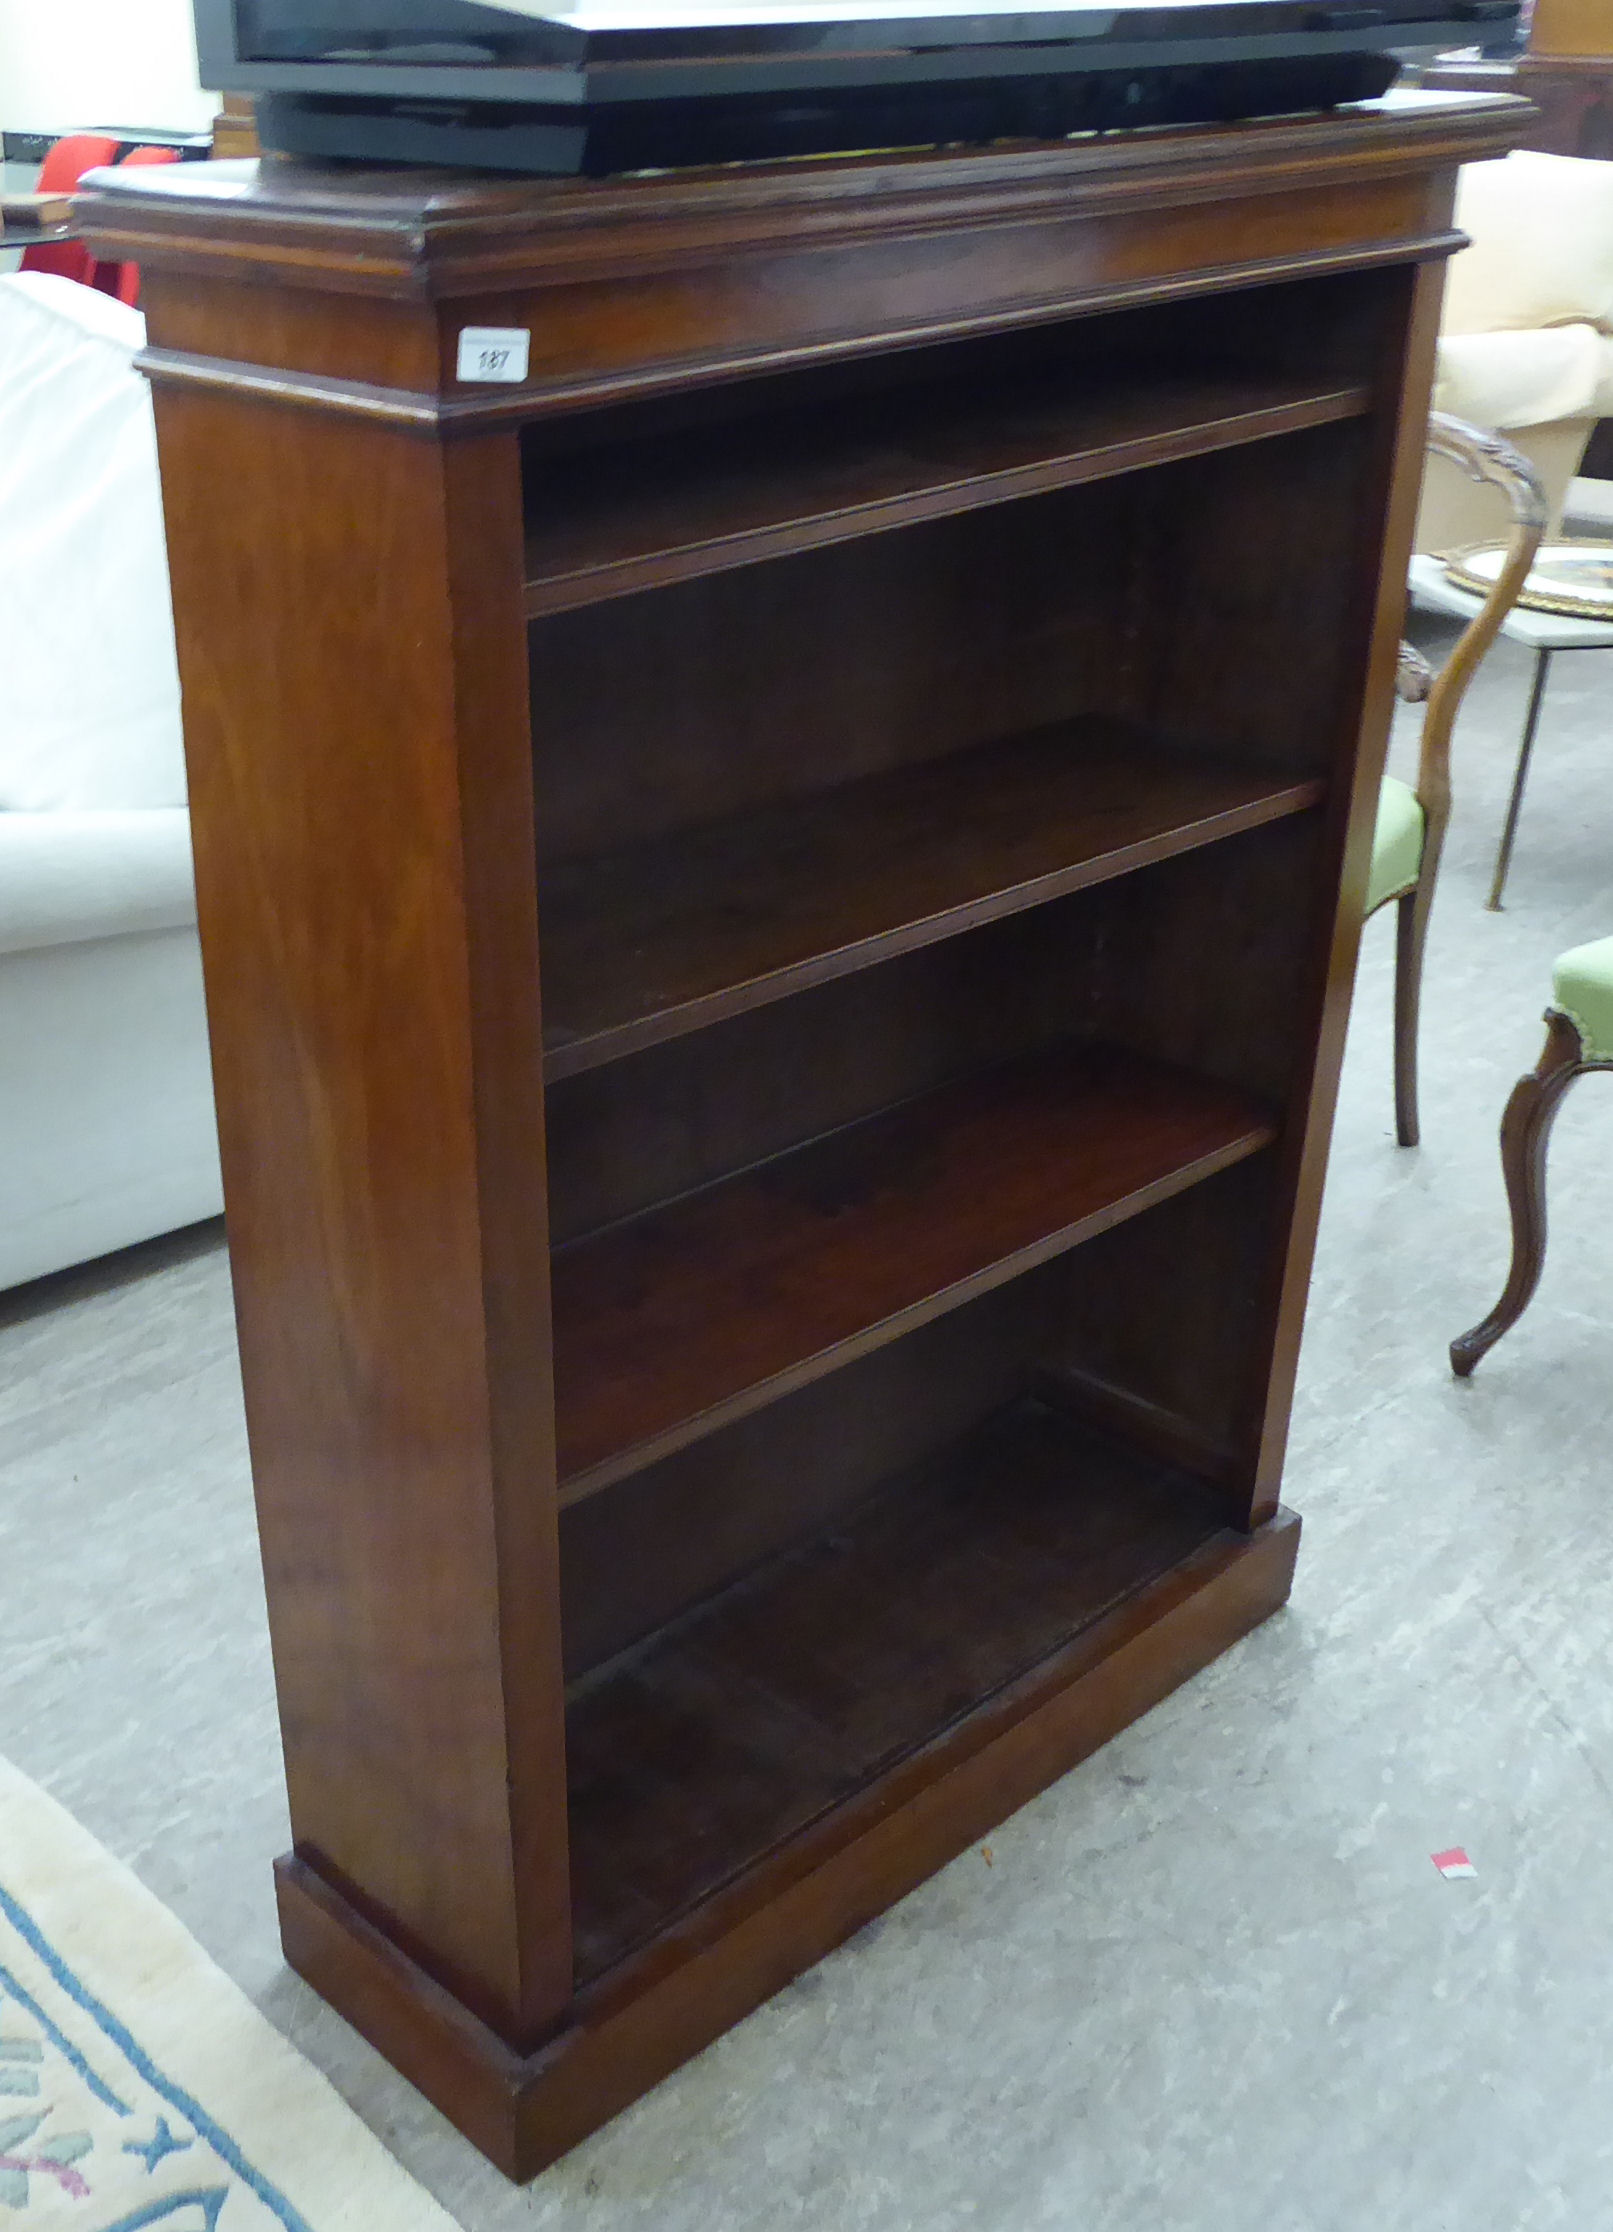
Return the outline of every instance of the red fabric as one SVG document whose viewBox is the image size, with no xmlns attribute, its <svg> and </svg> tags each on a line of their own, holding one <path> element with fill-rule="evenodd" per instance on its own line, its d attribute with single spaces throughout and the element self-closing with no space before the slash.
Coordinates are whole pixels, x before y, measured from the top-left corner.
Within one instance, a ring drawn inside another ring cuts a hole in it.
<svg viewBox="0 0 1613 2232">
<path fill-rule="evenodd" d="M 115 164 L 119 143 L 111 138 L 87 133 L 66 136 L 51 147 L 42 166 L 37 190 L 43 193 L 72 194 L 86 170 Z M 62 276 L 89 285 L 95 285 L 97 268 L 87 249 L 77 241 L 33 245 L 23 251 L 21 269 Z"/>
<path fill-rule="evenodd" d="M 137 306 L 140 292 L 140 273 L 137 264 L 127 263 L 118 266 L 99 267 L 97 283 L 116 293 L 119 299 L 131 307 Z M 136 146 L 124 159 L 122 167 L 148 166 L 172 163 L 181 159 L 176 148 L 151 145 Z M 100 272 L 116 274 L 115 283 L 109 287 Z"/>
</svg>

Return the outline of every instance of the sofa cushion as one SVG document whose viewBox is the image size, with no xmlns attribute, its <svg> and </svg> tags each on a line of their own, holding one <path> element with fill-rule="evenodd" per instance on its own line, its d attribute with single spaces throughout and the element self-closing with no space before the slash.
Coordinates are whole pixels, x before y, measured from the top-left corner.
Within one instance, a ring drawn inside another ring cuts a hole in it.
<svg viewBox="0 0 1613 2232">
<path fill-rule="evenodd" d="M 178 684 L 151 401 L 132 359 L 145 334 L 140 314 L 100 293 L 57 276 L 23 274 L 0 277 L 0 810 L 171 807 L 185 801 Z"/>
<path fill-rule="evenodd" d="M 0 811 L 0 955 L 138 932 L 174 929 L 194 924 L 196 920 L 188 812 L 176 807 L 141 810 L 37 813 Z"/>
<path fill-rule="evenodd" d="M 1613 332 L 1613 163 L 1516 150 L 1503 159 L 1464 166 L 1459 177 L 1455 222 L 1472 241 L 1449 265 L 1441 327 L 1447 334 L 1529 329 L 1584 322 Z"/>
</svg>

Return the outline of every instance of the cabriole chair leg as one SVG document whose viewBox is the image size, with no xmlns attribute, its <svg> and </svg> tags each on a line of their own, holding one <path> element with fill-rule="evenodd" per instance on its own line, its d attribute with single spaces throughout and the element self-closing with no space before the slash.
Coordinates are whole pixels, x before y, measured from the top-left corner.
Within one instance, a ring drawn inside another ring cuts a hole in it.
<svg viewBox="0 0 1613 2232">
<path fill-rule="evenodd" d="M 1551 1013 L 1545 1047 L 1535 1070 L 1518 1080 L 1510 1096 L 1501 1125 L 1501 1157 L 1512 1222 L 1512 1260 L 1503 1293 L 1486 1319 L 1450 1343 L 1452 1372 L 1461 1377 L 1470 1375 L 1477 1363 L 1518 1320 L 1536 1290 L 1543 1267 L 1547 1235 L 1545 1188 L 1546 1156 L 1551 1127 L 1566 1089 L 1588 1067 L 1580 1035 L 1566 1015 Z"/>
</svg>

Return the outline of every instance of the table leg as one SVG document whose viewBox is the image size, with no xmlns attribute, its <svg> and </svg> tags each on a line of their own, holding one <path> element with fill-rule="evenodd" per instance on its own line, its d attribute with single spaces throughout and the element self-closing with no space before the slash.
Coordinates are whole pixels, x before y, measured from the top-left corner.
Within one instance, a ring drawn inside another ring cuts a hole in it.
<svg viewBox="0 0 1613 2232">
<path fill-rule="evenodd" d="M 1538 650 L 1526 720 L 1515 771 L 1514 780 L 1487 905 L 1491 911 L 1499 911 L 1515 838 L 1524 788 L 1533 747 L 1552 654 L 1550 648 Z"/>
</svg>

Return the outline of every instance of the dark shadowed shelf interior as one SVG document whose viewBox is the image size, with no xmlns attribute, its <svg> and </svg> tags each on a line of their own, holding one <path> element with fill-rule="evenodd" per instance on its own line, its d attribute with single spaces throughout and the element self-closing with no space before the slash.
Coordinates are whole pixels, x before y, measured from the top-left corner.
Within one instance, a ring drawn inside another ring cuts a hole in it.
<svg viewBox="0 0 1613 2232">
<path fill-rule="evenodd" d="M 1046 1658 L 1074 1654 L 1105 1615 L 1227 1531 L 1224 1510 L 1191 1477 L 1107 1443 L 1048 1402 L 1026 1396 L 832 1526 L 573 1688 L 567 1715 L 575 1944 L 579 1983 L 592 1978 L 837 1806 L 848 1806 L 922 1746 L 946 1736 Z"/>
<path fill-rule="evenodd" d="M 794 410 L 766 412 L 712 432 L 684 431 L 534 460 L 528 476 L 527 609 L 533 617 L 838 541 L 1364 414 L 1370 399 L 1364 386 L 1312 380 L 1235 377 L 1166 378 L 1147 364 L 1129 378 L 1116 366 L 1102 385 L 1083 385 L 1066 370 L 1011 372 L 981 389 L 948 380 L 902 393 L 839 397 Z"/>
<path fill-rule="evenodd" d="M 1274 1138 L 1273 1116 L 1248 1095 L 1116 1049 L 1068 1047 L 946 1086 L 556 1251 L 553 1264 L 557 1428 L 562 1501 L 573 1502 L 646 1464 L 1244 1157 Z"/>
<path fill-rule="evenodd" d="M 614 854 L 549 867 L 542 883 L 545 1074 L 551 1081 L 897 954 L 1318 803 L 1323 787 L 1201 752 L 1170 749 L 1133 724 L 1088 716 L 768 807 Z"/>
</svg>

